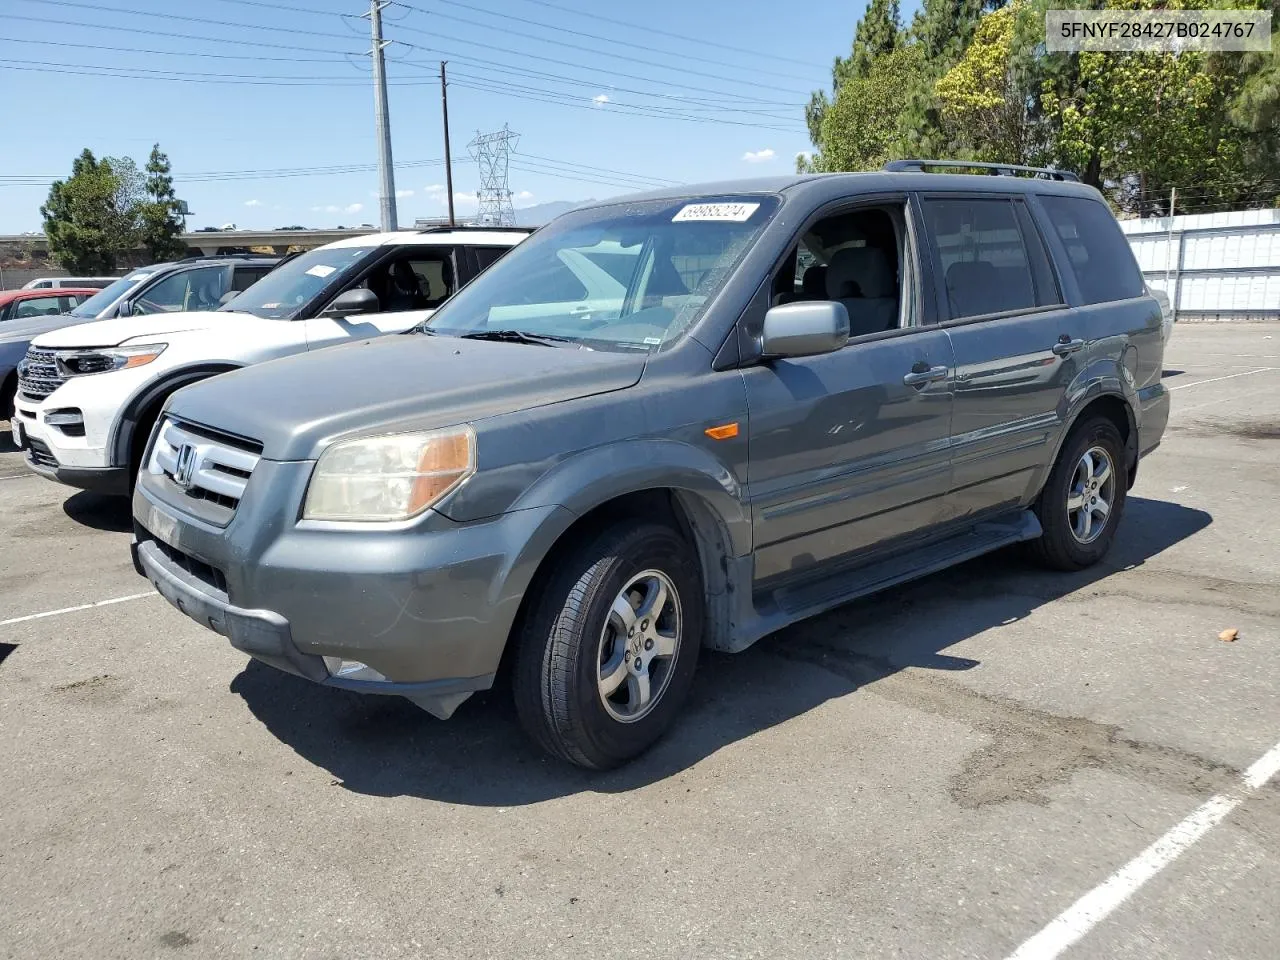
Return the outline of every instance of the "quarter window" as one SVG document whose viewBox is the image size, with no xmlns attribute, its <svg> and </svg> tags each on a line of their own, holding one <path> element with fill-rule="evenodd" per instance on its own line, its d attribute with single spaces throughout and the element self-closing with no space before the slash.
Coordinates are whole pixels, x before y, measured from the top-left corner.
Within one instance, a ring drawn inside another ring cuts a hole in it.
<svg viewBox="0 0 1280 960">
<path fill-rule="evenodd" d="M 1102 203 L 1084 198 L 1042 195 L 1039 199 L 1064 247 L 1084 304 L 1091 304 L 1138 297 L 1144 293 L 1144 282 L 1129 245 L 1110 212 Z"/>
<path fill-rule="evenodd" d="M 1028 256 L 1011 199 L 937 199 L 924 201 L 925 220 L 945 287 L 951 318 L 958 318 L 1006 312 L 1035 307 L 1037 302 Z"/>
</svg>

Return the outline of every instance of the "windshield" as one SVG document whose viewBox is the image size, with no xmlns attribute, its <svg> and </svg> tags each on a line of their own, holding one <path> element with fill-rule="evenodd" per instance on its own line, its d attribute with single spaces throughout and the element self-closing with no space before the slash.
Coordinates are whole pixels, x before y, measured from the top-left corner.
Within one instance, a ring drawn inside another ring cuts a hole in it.
<svg viewBox="0 0 1280 960">
<path fill-rule="evenodd" d="M 249 287 L 220 309 L 233 312 L 245 312 L 269 319 L 286 319 L 294 317 L 304 306 L 326 290 L 340 285 L 375 248 L 371 246 L 319 248 L 303 254 L 283 264 Z"/>
<path fill-rule="evenodd" d="M 777 208 L 778 197 L 754 196 L 665 200 L 607 206 L 567 214 L 525 240 L 446 303 L 422 328 L 432 333 L 460 336 L 506 331 L 560 338 L 595 348 L 651 350 L 680 336 L 696 319 Z"/>
<path fill-rule="evenodd" d="M 71 316 L 82 318 L 94 318 L 136 285 L 154 274 L 155 269 L 143 269 L 133 271 L 124 277 L 116 280 L 69 312 Z"/>
</svg>

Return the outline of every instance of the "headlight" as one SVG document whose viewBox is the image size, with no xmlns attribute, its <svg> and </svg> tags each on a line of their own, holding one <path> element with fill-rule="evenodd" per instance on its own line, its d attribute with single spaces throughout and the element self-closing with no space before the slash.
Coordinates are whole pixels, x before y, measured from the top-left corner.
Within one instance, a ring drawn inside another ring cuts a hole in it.
<svg viewBox="0 0 1280 960">
<path fill-rule="evenodd" d="M 392 521 L 408 519 L 421 513 L 475 472 L 476 444 L 474 432 L 468 425 L 430 432 L 384 436 L 341 442 L 326 449 L 318 461 L 308 489 L 303 514 L 306 519 L 353 521 Z"/>
<path fill-rule="evenodd" d="M 57 351 L 55 356 L 60 372 L 65 376 L 78 376 L 108 372 L 114 370 L 142 366 L 155 360 L 167 347 L 167 343 L 151 343 L 91 351 L 73 350 Z"/>
</svg>

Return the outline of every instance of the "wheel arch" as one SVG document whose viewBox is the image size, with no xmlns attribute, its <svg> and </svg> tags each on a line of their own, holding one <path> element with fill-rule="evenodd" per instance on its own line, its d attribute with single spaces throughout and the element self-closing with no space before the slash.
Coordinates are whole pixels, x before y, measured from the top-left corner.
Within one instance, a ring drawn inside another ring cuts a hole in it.
<svg viewBox="0 0 1280 960">
<path fill-rule="evenodd" d="M 729 562 L 734 548 L 731 527 L 715 504 L 703 492 L 679 485 L 641 487 L 604 497 L 584 511 L 557 510 L 548 517 L 541 536 L 532 537 L 513 565 L 505 589 L 521 597 L 507 637 L 499 671 L 504 673 L 533 603 L 562 557 L 610 525 L 628 519 L 658 520 L 674 527 L 689 544 L 701 573 L 706 608 L 704 645 L 716 647 L 733 628 L 732 603 L 741 585 L 735 581 L 735 565 Z"/>
<path fill-rule="evenodd" d="M 1116 427 L 1124 443 L 1126 483 L 1126 489 L 1131 488 L 1136 479 L 1138 460 L 1138 424 L 1133 403 L 1118 387 L 1109 388 L 1101 384 L 1096 384 L 1080 396 L 1074 405 L 1074 412 L 1065 419 L 1063 428 L 1056 439 L 1051 456 L 1043 466 L 1037 477 L 1035 491 L 1036 497 L 1043 487 L 1067 440 L 1078 425 L 1088 418 L 1098 415 L 1106 416 Z"/>
<path fill-rule="evenodd" d="M 164 403 L 172 393 L 183 387 L 215 375 L 239 369 L 241 365 L 226 362 L 190 365 L 172 370 L 145 385 L 128 400 L 113 425 L 108 445 L 111 452 L 111 462 L 117 466 L 129 466 L 135 444 L 135 432 L 139 424 L 158 414 Z"/>
</svg>

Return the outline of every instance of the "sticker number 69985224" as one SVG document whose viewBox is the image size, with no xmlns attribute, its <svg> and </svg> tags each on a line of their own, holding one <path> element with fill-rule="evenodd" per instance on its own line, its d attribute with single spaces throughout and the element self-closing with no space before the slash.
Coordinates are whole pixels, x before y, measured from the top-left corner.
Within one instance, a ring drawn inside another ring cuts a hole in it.
<svg viewBox="0 0 1280 960">
<path fill-rule="evenodd" d="M 672 222 L 709 221 L 734 222 L 746 222 L 759 207 L 760 203 L 723 202 L 725 203 L 703 203 L 686 205 L 672 217 Z"/>
</svg>

